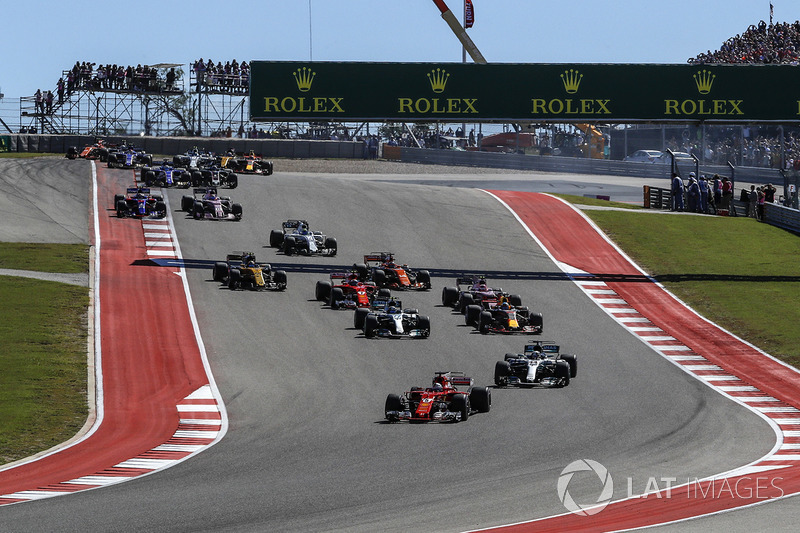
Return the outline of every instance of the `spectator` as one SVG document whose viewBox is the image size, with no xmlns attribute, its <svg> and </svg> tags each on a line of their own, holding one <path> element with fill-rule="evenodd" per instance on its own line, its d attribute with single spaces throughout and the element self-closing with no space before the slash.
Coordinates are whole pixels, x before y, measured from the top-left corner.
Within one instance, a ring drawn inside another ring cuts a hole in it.
<svg viewBox="0 0 800 533">
<path fill-rule="evenodd" d="M 733 207 L 732 201 L 733 189 L 733 185 L 731 181 L 725 176 L 722 180 L 722 205 L 724 209 L 728 210 L 729 214 L 735 214 Z"/>
<path fill-rule="evenodd" d="M 770 203 L 775 203 L 775 195 L 776 189 L 770 182 L 764 189 L 765 198 L 765 202 Z"/>
<path fill-rule="evenodd" d="M 722 209 L 722 181 L 717 173 L 713 177 L 713 200 L 715 208 Z"/>
<path fill-rule="evenodd" d="M 53 111 L 53 106 L 54 96 L 52 92 L 53 91 L 48 90 L 45 96 L 46 114 L 51 115 Z"/>
<path fill-rule="evenodd" d="M 747 215 L 750 217 L 757 218 L 757 212 L 758 194 L 755 188 L 755 185 L 751 185 L 749 194 L 748 195 L 748 208 Z"/>
<path fill-rule="evenodd" d="M 700 189 L 696 178 L 693 172 L 689 176 L 688 189 L 687 193 L 688 201 L 688 211 L 694 213 L 699 212 Z"/>
<path fill-rule="evenodd" d="M 42 93 L 40 89 L 37 89 L 37 90 L 34 96 L 35 100 L 35 112 L 38 113 L 44 113 L 43 101 L 43 97 Z"/>
<path fill-rule="evenodd" d="M 699 189 L 699 212 L 704 213 L 708 213 L 709 205 L 708 207 L 709 199 L 709 186 L 705 175 L 701 175 L 698 183 Z"/>
<path fill-rule="evenodd" d="M 762 221 L 764 220 L 765 207 L 766 199 L 766 195 L 763 187 L 758 187 L 757 206 L 757 211 L 756 216 L 757 220 Z"/>
<path fill-rule="evenodd" d="M 682 180 L 677 173 L 673 173 L 671 189 L 672 202 L 672 206 L 671 210 L 681 212 L 684 210 L 684 185 Z"/>
</svg>

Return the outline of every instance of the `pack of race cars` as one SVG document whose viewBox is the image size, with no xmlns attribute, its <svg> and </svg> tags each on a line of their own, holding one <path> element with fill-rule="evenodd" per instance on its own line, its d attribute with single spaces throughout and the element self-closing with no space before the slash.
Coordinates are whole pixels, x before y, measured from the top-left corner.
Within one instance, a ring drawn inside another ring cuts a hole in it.
<svg viewBox="0 0 800 533">
<path fill-rule="evenodd" d="M 196 220 L 242 220 L 242 205 L 218 194 L 218 187 L 235 188 L 238 184 L 234 170 L 272 174 L 272 164 L 261 163 L 253 154 L 239 161 L 232 154 L 216 160 L 209 154 L 193 151 L 153 166 L 151 158 L 131 148 L 117 149 L 100 144 L 110 168 L 138 168 L 142 184 L 114 197 L 114 208 L 118 217 L 163 218 L 168 214 L 162 194 L 151 192 L 151 187 L 193 187 L 193 194 L 182 196 L 180 209 Z M 366 339 L 428 339 L 431 334 L 431 318 L 398 298 L 396 292 L 430 291 L 432 287 L 430 271 L 398 262 L 391 251 L 365 253 L 349 270 L 338 269 L 315 283 L 315 300 L 333 310 L 352 310 L 353 326 Z M 463 274 L 451 285 L 442 287 L 441 303 L 463 317 L 464 323 L 479 334 L 515 334 L 540 335 L 543 331 L 543 316 L 523 305 L 521 296 L 490 285 L 483 274 Z M 436 373 L 429 387 L 414 387 L 401 394 L 388 394 L 384 407 L 384 419 L 390 423 L 406 421 L 413 423 L 466 421 L 472 414 L 488 412 L 492 403 L 490 387 L 474 385 L 474 379 L 459 372 L 444 371 Z M 495 389 L 536 387 L 561 388 L 568 386 L 577 374 L 577 355 L 561 352 L 559 345 L 551 341 L 528 340 L 521 353 L 507 353 L 503 359 L 495 363 L 493 381 Z M 287 272 L 265 263 L 257 263 L 254 251 L 231 252 L 224 260 L 213 263 L 211 278 L 230 290 L 285 291 L 288 285 Z M 267 246 L 286 256 L 335 257 L 339 251 L 336 238 L 312 228 L 306 219 L 288 219 L 270 233 Z M 88 148 L 78 156 L 92 157 Z"/>
</svg>

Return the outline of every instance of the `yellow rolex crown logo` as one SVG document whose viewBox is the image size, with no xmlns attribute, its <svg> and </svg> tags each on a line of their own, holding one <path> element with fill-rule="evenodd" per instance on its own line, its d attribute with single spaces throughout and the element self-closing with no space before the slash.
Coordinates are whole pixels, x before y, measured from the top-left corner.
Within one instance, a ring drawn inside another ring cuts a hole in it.
<svg viewBox="0 0 800 533">
<path fill-rule="evenodd" d="M 436 93 L 442 93 L 445 89 L 446 84 L 450 75 L 444 69 L 438 68 L 427 74 L 427 76 L 430 82 L 432 90 Z"/>
<path fill-rule="evenodd" d="M 711 88 L 716 76 L 711 73 L 711 71 L 703 70 L 699 71 L 693 76 L 698 90 L 700 94 L 707 94 L 710 92 Z"/>
<path fill-rule="evenodd" d="M 293 73 L 298 89 L 302 92 L 306 92 L 310 90 L 312 84 L 316 73 L 311 70 L 312 69 L 306 67 L 302 67 L 297 69 L 297 71 Z"/>
<path fill-rule="evenodd" d="M 565 89 L 568 94 L 573 94 L 577 92 L 583 76 L 579 71 L 573 69 L 569 69 L 562 74 L 560 76 Z"/>
</svg>

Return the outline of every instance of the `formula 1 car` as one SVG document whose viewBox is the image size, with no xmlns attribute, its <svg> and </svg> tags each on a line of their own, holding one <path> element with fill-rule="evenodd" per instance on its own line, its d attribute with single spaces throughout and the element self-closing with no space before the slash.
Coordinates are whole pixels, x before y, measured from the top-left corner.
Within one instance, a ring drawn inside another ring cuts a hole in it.
<svg viewBox="0 0 800 533">
<path fill-rule="evenodd" d="M 142 150 L 129 146 L 124 145 L 116 149 L 109 149 L 107 156 L 107 168 L 124 168 L 126 169 L 137 168 L 148 165 L 152 165 L 152 156 Z"/>
<path fill-rule="evenodd" d="M 391 292 L 387 289 L 378 289 L 373 283 L 364 283 L 358 280 L 358 276 L 354 273 L 338 272 L 330 274 L 330 281 L 317 281 L 315 289 L 315 296 L 317 301 L 326 301 L 333 310 L 346 309 L 367 308 L 371 307 L 374 299 L 387 299 L 391 297 Z"/>
<path fill-rule="evenodd" d="M 241 204 L 233 203 L 229 197 L 223 197 L 217 196 L 217 190 L 215 187 L 193 188 L 193 196 L 184 195 L 181 200 L 181 210 L 191 213 L 195 219 L 229 220 L 239 221 L 242 217 L 242 208 Z"/>
<path fill-rule="evenodd" d="M 68 148 L 65 158 L 72 159 L 80 158 L 94 160 L 99 159 L 102 163 L 107 160 L 109 148 L 114 145 L 107 145 L 102 139 L 98 139 L 96 143 L 86 146 L 81 150 L 74 146 Z"/>
<path fill-rule="evenodd" d="M 184 188 L 188 188 L 190 184 L 190 173 L 186 169 L 180 168 L 176 168 L 166 159 L 158 166 L 145 166 L 140 169 L 140 179 L 149 187 L 155 186 L 164 187 L 170 187 L 174 186 Z"/>
<path fill-rule="evenodd" d="M 491 391 L 486 387 L 473 386 L 473 380 L 460 372 L 437 372 L 433 379 L 432 386 L 427 388 L 415 387 L 401 395 L 389 394 L 385 402 L 385 417 L 390 423 L 405 420 L 412 422 L 453 422 L 466 421 L 473 412 L 489 412 L 491 405 Z M 455 386 L 465 386 L 469 387 L 466 392 L 460 391 Z"/>
<path fill-rule="evenodd" d="M 430 334 L 430 320 L 428 316 L 419 315 L 418 309 L 402 308 L 402 302 L 392 299 L 385 302 L 383 308 L 376 311 L 374 304 L 371 309 L 359 308 L 355 309 L 354 324 L 357 328 L 360 326 L 366 338 L 382 337 L 395 338 L 405 337 L 418 338 L 428 338 Z"/>
<path fill-rule="evenodd" d="M 517 307 L 510 305 L 505 297 L 501 297 L 500 303 L 484 300 L 480 305 L 476 304 L 467 305 L 465 312 L 465 324 L 476 327 L 481 334 L 496 333 L 510 333 L 541 334 L 543 329 L 543 319 L 541 313 L 531 313 L 528 308 L 523 306 Z"/>
<path fill-rule="evenodd" d="M 133 187 L 126 190 L 126 195 L 117 194 L 114 199 L 114 203 L 117 217 L 121 218 L 128 217 L 135 217 L 142 218 L 147 217 L 160 218 L 164 218 L 167 213 L 166 205 L 161 195 L 153 195 L 148 187 Z"/>
<path fill-rule="evenodd" d="M 495 362 L 494 381 L 497 387 L 513 386 L 530 387 L 538 385 L 552 387 L 564 387 L 570 384 L 570 378 L 575 378 L 577 374 L 577 356 L 573 354 L 560 354 L 560 346 L 550 341 L 531 341 L 525 345 L 524 354 L 506 354 L 504 360 Z"/>
<path fill-rule="evenodd" d="M 507 293 L 500 288 L 492 288 L 487 285 L 486 276 L 471 274 L 456 279 L 456 287 L 444 287 L 442 294 L 442 305 L 452 307 L 463 314 L 466 312 L 466 308 L 470 305 L 476 304 L 480 305 L 493 303 L 500 304 L 502 298 L 508 301 L 511 306 L 518 307 L 522 305 L 520 296 Z"/>
<path fill-rule="evenodd" d="M 287 255 L 299 254 L 310 255 L 317 254 L 331 256 L 336 256 L 338 249 L 337 239 L 325 235 L 318 231 L 311 231 L 307 220 L 290 219 L 282 223 L 282 230 L 271 230 L 269 240 L 271 247 L 278 248 Z"/>
<path fill-rule="evenodd" d="M 221 166 L 245 174 L 256 174 L 271 175 L 273 172 L 273 162 L 265 159 L 251 150 L 248 154 L 238 154 L 234 156 L 226 156 L 222 157 Z"/>
<path fill-rule="evenodd" d="M 225 262 L 215 262 L 212 273 L 214 281 L 223 282 L 230 290 L 243 289 L 284 291 L 287 286 L 287 276 L 284 270 L 273 270 L 270 264 L 256 264 L 255 254 L 251 252 L 234 252 L 227 255 Z"/>
<path fill-rule="evenodd" d="M 209 167 L 213 165 L 215 161 L 214 155 L 204 150 L 199 150 L 195 148 L 183 154 L 173 156 L 173 167 L 185 168 L 190 171 L 199 170 L 199 169 Z"/>
<path fill-rule="evenodd" d="M 353 265 L 353 269 L 358 272 L 362 281 L 374 281 L 378 287 L 385 287 L 396 290 L 427 290 L 431 289 L 430 275 L 427 270 L 414 271 L 405 264 L 401 265 L 395 263 L 394 254 L 390 252 L 375 252 L 364 256 L 364 263 L 357 263 Z"/>
</svg>

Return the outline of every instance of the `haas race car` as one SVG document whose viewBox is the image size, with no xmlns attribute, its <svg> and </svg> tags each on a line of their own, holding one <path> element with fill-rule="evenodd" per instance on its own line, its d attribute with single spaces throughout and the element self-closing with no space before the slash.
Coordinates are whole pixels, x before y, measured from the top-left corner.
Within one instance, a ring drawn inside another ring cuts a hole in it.
<svg viewBox="0 0 800 533">
<path fill-rule="evenodd" d="M 194 219 L 229 220 L 239 221 L 242 217 L 242 208 L 241 204 L 233 203 L 229 197 L 221 197 L 217 195 L 217 190 L 214 186 L 204 188 L 194 188 L 192 196 L 184 195 L 181 200 L 181 210 L 190 213 Z"/>
<path fill-rule="evenodd" d="M 540 386 L 557 387 L 564 387 L 569 385 L 571 379 L 577 376 L 577 356 L 573 354 L 560 354 L 560 346 L 550 341 L 529 341 L 522 354 L 506 353 L 504 361 L 497 361 L 494 374 L 494 382 L 497 387 L 513 386 L 526 387 Z"/>
<path fill-rule="evenodd" d="M 281 291 L 285 290 L 287 286 L 287 276 L 284 270 L 273 270 L 269 264 L 256 264 L 255 254 L 251 252 L 234 252 L 227 255 L 226 262 L 216 262 L 213 267 L 212 275 L 214 280 L 226 284 L 229 289 L 234 290 L 239 289 L 262 290 L 267 289 Z"/>
<path fill-rule="evenodd" d="M 375 252 L 364 256 L 364 263 L 355 263 L 352 268 L 358 273 L 361 280 L 374 282 L 379 287 L 384 287 L 396 290 L 427 290 L 431 289 L 430 275 L 427 270 L 414 271 L 404 264 L 400 265 L 395 262 L 394 254 L 390 252 Z"/>
<path fill-rule="evenodd" d="M 278 248 L 285 254 L 290 256 L 295 254 L 310 255 L 320 254 L 318 255 L 336 256 L 338 248 L 337 240 L 333 237 L 329 237 L 318 231 L 311 231 L 307 220 L 290 219 L 282 223 L 282 230 L 271 230 L 269 239 L 270 247 Z"/>
<path fill-rule="evenodd" d="M 114 202 L 117 217 L 121 218 L 128 217 L 134 217 L 143 218 L 147 217 L 158 218 L 164 218 L 167 214 L 167 208 L 162 196 L 151 194 L 150 188 L 144 187 L 134 187 L 126 189 L 127 194 L 123 195 L 119 194 L 115 195 Z"/>
<path fill-rule="evenodd" d="M 415 387 L 401 395 L 393 394 L 388 395 L 385 402 L 385 419 L 390 422 L 405 420 L 412 422 L 453 422 L 466 421 L 473 412 L 489 412 L 491 405 L 491 391 L 486 387 L 473 386 L 473 379 L 459 372 L 437 372 L 430 388 Z M 456 386 L 465 386 L 469 388 L 466 392 L 458 390 Z"/>
<path fill-rule="evenodd" d="M 379 289 L 373 284 L 359 281 L 357 274 L 339 272 L 330 274 L 330 281 L 317 281 L 315 289 L 315 296 L 317 301 L 323 301 L 329 304 L 333 310 L 344 309 L 371 308 L 375 299 L 387 299 L 391 297 L 391 292 L 387 289 Z"/>
<path fill-rule="evenodd" d="M 402 302 L 394 299 L 382 300 L 382 307 L 375 305 L 379 300 L 375 299 L 371 308 L 356 308 L 354 316 L 354 326 L 362 330 L 366 338 L 382 337 L 393 338 L 409 337 L 414 338 L 428 338 L 430 334 L 430 320 L 428 316 L 420 315 L 417 309 L 402 307 Z"/>
</svg>

